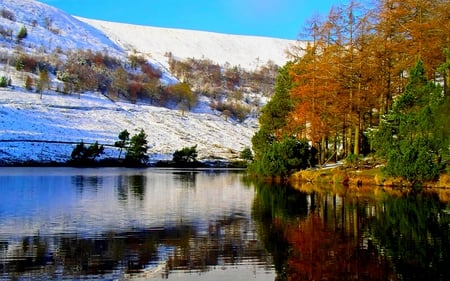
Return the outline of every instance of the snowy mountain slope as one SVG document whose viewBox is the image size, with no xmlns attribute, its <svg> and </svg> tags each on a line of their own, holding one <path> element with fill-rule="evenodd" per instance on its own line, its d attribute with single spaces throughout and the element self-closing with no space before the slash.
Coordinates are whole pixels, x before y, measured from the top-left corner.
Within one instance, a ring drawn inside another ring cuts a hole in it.
<svg viewBox="0 0 450 281">
<path fill-rule="evenodd" d="M 142 128 L 148 134 L 149 152 L 152 160 L 169 159 L 174 151 L 187 146 L 198 145 L 199 159 L 218 157 L 229 159 L 235 157 L 242 149 L 251 145 L 251 138 L 257 129 L 257 119 L 250 119 L 242 124 L 226 120 L 204 104 L 199 106 L 195 111 L 182 115 L 180 111 L 145 105 L 136 105 L 119 102 L 115 103 L 97 93 L 88 93 L 79 95 L 64 95 L 49 91 L 45 92 L 41 101 L 38 94 L 23 90 L 25 74 L 5 65 L 0 65 L 0 76 L 5 75 L 12 78 L 12 88 L 0 88 L 0 163 L 27 161 L 67 161 L 74 146 L 71 142 L 78 142 L 82 140 L 86 143 L 98 142 L 111 145 L 115 142 L 120 131 L 127 129 L 132 135 Z M 95 51 L 107 51 L 109 55 L 114 55 L 125 59 L 128 53 L 135 52 L 148 55 L 152 63 L 167 66 L 166 53 L 171 52 L 174 57 L 183 58 L 200 58 L 209 59 L 216 63 L 236 65 L 248 68 L 254 68 L 265 63 L 269 60 L 281 65 L 286 61 L 285 50 L 294 41 L 258 37 L 229 35 L 185 30 L 165 29 L 97 21 L 85 19 L 77 19 L 57 9 L 33 0 L 1 0 L 0 8 L 13 12 L 13 20 L 0 16 L 0 26 L 12 30 L 14 36 L 10 39 L 0 36 L 0 52 L 14 53 L 18 49 L 31 53 L 43 52 L 48 54 L 56 50 L 89 49 Z M 14 38 L 23 25 L 28 29 L 28 36 L 19 43 Z M 117 150 L 107 146 L 107 156 L 117 156 Z M 173 81 L 171 74 L 165 71 L 163 80 Z M 61 142 L 70 142 L 66 144 L 48 143 L 42 141 Z"/>
<path fill-rule="evenodd" d="M 1 5 L 0 9 L 8 11 L 13 14 L 13 20 L 4 17 L 0 17 L 0 26 L 12 29 L 14 40 L 6 40 L 0 36 L 0 41 L 2 49 L 8 49 L 15 48 L 17 44 L 15 38 L 18 31 L 23 25 L 27 30 L 28 36 L 23 39 L 21 46 L 25 48 L 28 52 L 34 52 L 39 51 L 50 52 L 61 47 L 62 50 L 85 49 L 89 49 L 93 51 L 102 51 L 107 50 L 110 55 L 115 56 L 124 56 L 124 51 L 110 40 L 101 32 L 89 25 L 69 15 L 58 9 L 33 0 L 1 0 Z"/>
<path fill-rule="evenodd" d="M 176 58 L 184 59 L 189 58 L 201 59 L 205 58 L 221 65 L 228 63 L 232 66 L 240 66 L 243 68 L 252 70 L 259 66 L 266 64 L 269 60 L 280 66 L 284 65 L 288 61 L 287 50 L 291 48 L 295 41 L 290 40 L 262 37 L 233 35 L 191 30 L 175 29 L 152 27 L 102 21 L 82 18 L 78 19 L 93 26 L 102 31 L 113 41 L 128 51 L 132 51 L 136 50 L 142 53 L 149 55 L 154 59 L 167 67 L 167 53 L 171 53 Z"/>
<path fill-rule="evenodd" d="M 233 158 L 244 148 L 250 145 L 250 140 L 256 129 L 256 124 L 241 124 L 225 121 L 222 117 L 206 113 L 189 113 L 158 107 L 125 103 L 115 103 L 97 93 L 82 94 L 80 100 L 76 95 L 68 96 L 52 93 L 46 93 L 41 101 L 39 94 L 24 91 L 0 88 L 0 160 L 7 163 L 21 161 L 55 161 L 62 162 L 68 160 L 74 145 L 37 142 L 3 142 L 7 140 L 38 140 L 66 142 L 78 142 L 82 140 L 86 143 L 92 143 L 97 141 L 101 144 L 113 145 L 118 139 L 118 133 L 126 128 L 133 136 L 142 128 L 146 132 L 149 146 L 148 152 L 153 160 L 162 159 L 171 159 L 173 151 L 184 147 L 198 145 L 199 159 L 208 159 L 212 157 Z M 106 157 L 117 157 L 118 151 L 106 146 Z"/>
</svg>

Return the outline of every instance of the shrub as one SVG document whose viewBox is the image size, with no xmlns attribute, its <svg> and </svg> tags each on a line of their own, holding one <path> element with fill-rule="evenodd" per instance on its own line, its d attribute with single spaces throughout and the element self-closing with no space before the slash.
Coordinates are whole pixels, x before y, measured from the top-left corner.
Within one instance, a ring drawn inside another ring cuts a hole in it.
<svg viewBox="0 0 450 281">
<path fill-rule="evenodd" d="M 310 166 L 313 161 L 314 153 L 306 140 L 299 140 L 293 137 L 287 137 L 282 140 L 274 142 L 266 148 L 259 158 L 250 166 L 250 172 L 263 177 L 281 177 L 283 178 L 299 170 L 305 169 Z"/>
<path fill-rule="evenodd" d="M 98 142 L 96 142 L 88 147 L 87 148 L 82 140 L 80 143 L 76 145 L 71 154 L 71 161 L 73 164 L 82 165 L 88 165 L 93 163 L 97 157 L 104 153 L 104 149 L 103 144 L 99 146 Z"/>
<path fill-rule="evenodd" d="M 33 80 L 28 74 L 25 80 L 25 85 L 24 85 L 26 90 L 31 91 L 32 89 L 33 84 Z"/>
<path fill-rule="evenodd" d="M 253 154 L 250 148 L 248 147 L 244 148 L 240 153 L 239 158 L 240 158 L 247 161 L 253 161 Z"/>
<path fill-rule="evenodd" d="M 28 33 L 26 27 L 24 26 L 22 26 L 17 35 L 17 39 L 20 40 L 21 40 L 27 37 Z"/>
<path fill-rule="evenodd" d="M 185 165 L 190 164 L 197 163 L 196 159 L 198 155 L 197 150 L 197 145 L 195 145 L 191 147 L 186 147 L 176 151 L 173 154 L 173 162 L 174 162 L 179 165 Z"/>
<path fill-rule="evenodd" d="M 3 88 L 11 85 L 12 82 L 10 78 L 5 76 L 1 76 L 0 79 L 0 87 L 4 87 Z"/>
</svg>

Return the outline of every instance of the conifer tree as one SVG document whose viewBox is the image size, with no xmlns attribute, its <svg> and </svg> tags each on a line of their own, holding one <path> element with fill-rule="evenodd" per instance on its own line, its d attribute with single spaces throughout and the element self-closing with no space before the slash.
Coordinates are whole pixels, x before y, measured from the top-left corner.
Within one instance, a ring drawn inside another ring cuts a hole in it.
<svg viewBox="0 0 450 281">
<path fill-rule="evenodd" d="M 442 166 L 441 161 L 443 152 L 448 151 L 448 147 L 444 146 L 449 143 L 438 133 L 441 132 L 439 118 L 439 112 L 445 104 L 445 99 L 442 94 L 442 88 L 438 85 L 426 79 L 424 66 L 422 61 L 418 61 L 415 67 L 410 71 L 409 82 L 406 86 L 405 91 L 396 100 L 391 111 L 387 115 L 384 121 L 375 135 L 375 140 L 379 156 L 384 156 L 387 160 L 385 171 L 388 175 L 402 177 L 413 183 L 419 183 L 428 180 L 434 179 L 439 173 Z"/>
</svg>

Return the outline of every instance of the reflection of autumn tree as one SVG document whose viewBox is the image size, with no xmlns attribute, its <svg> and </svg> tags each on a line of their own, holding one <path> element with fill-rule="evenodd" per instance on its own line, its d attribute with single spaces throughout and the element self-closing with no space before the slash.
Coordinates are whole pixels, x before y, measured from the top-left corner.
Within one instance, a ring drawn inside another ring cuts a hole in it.
<svg viewBox="0 0 450 281">
<path fill-rule="evenodd" d="M 328 226 L 318 214 L 312 214 L 304 221 L 287 225 L 285 229 L 286 238 L 292 246 L 292 251 L 288 262 L 289 268 L 287 280 L 396 280 L 395 274 L 389 268 L 386 258 L 380 255 L 369 241 L 367 248 L 360 247 L 360 240 L 344 232 L 336 232 L 336 230 Z"/>
<path fill-rule="evenodd" d="M 388 257 L 380 253 L 379 248 L 367 235 L 367 223 L 372 218 L 365 210 L 373 204 L 366 201 L 359 202 L 359 198 L 348 196 L 341 196 L 318 192 L 306 193 L 297 191 L 286 186 L 274 186 L 258 184 L 257 189 L 257 195 L 253 204 L 252 215 L 257 223 L 258 235 L 264 246 L 273 258 L 278 280 L 393 280 L 397 279 Z"/>
</svg>

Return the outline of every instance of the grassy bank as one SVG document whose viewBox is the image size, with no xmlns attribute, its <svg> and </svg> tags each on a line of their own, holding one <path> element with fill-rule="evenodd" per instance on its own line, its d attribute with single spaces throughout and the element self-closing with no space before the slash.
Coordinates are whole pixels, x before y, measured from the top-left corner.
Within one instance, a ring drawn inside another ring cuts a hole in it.
<svg viewBox="0 0 450 281">
<path fill-rule="evenodd" d="M 390 178 L 384 176 L 380 167 L 368 168 L 341 167 L 343 166 L 330 169 L 303 170 L 295 173 L 291 176 L 291 181 L 294 183 L 312 183 L 322 185 L 339 185 L 362 188 L 378 186 L 391 187 L 411 187 L 411 183 L 401 178 Z M 425 187 L 446 188 L 450 189 L 450 176 L 448 173 L 444 173 L 436 180 L 423 183 L 422 186 Z"/>
</svg>

